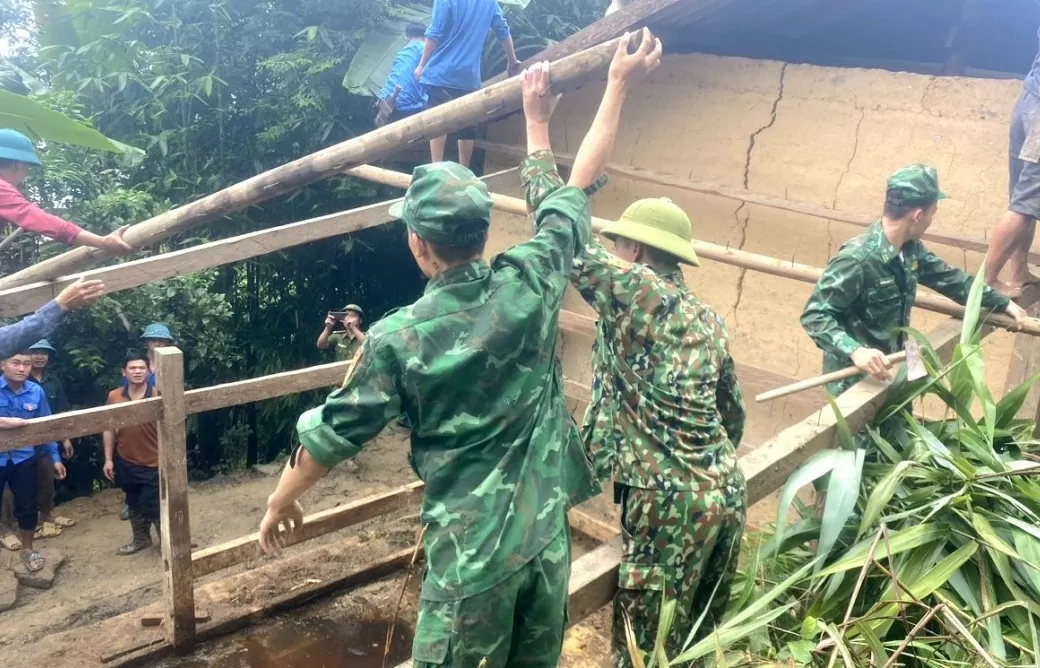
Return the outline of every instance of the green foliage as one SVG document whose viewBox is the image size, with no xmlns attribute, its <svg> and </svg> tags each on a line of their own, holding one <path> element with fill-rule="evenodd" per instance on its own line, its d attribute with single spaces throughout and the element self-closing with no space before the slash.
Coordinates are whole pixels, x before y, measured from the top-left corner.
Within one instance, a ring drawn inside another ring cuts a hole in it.
<svg viewBox="0 0 1040 668">
<path fill-rule="evenodd" d="M 1035 665 L 1040 659 L 1040 643 L 1036 631 L 1040 605 L 1040 458 L 1034 453 L 1033 424 L 1014 418 L 1031 383 L 1012 390 L 998 403 L 984 384 L 978 318 L 967 318 L 949 365 L 932 367 L 930 378 L 907 387 L 894 387 L 874 426 L 867 430 L 871 447 L 854 451 L 838 450 L 818 454 L 792 476 L 782 493 L 778 528 L 751 557 L 738 577 L 729 614 L 715 634 L 661 665 L 683 665 L 694 660 L 731 665 L 781 662 L 797 666 L 893 666 Z M 783 527 L 797 489 L 828 470 L 832 479 L 821 521 L 805 517 L 794 527 Z M 928 423 L 916 420 L 907 408 L 928 395 L 944 402 L 951 419 Z M 835 480 L 844 475 L 859 496 L 836 494 Z M 815 552 L 807 548 L 807 540 L 820 541 Z M 974 296 L 983 282 L 978 277 Z"/>
</svg>

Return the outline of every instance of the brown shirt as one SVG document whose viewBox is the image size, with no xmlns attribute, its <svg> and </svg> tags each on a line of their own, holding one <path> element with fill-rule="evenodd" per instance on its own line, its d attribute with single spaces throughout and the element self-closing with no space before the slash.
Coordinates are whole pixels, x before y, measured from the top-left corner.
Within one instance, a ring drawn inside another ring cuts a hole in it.
<svg viewBox="0 0 1040 668">
<path fill-rule="evenodd" d="M 157 426 L 155 422 L 126 427 L 115 431 L 116 451 L 120 458 L 131 464 L 154 468 L 158 468 L 158 447 Z M 121 403 L 131 401 L 128 386 L 112 390 L 107 397 L 106 405 Z M 148 398 L 159 395 L 159 390 L 149 385 L 143 398 Z"/>
</svg>

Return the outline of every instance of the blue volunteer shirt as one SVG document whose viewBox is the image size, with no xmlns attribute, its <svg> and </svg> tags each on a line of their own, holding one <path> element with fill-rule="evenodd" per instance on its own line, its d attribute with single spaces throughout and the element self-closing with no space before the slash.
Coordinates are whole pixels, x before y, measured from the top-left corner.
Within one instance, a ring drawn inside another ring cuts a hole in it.
<svg viewBox="0 0 1040 668">
<path fill-rule="evenodd" d="M 0 375 L 0 417 L 11 417 L 29 419 L 50 416 L 51 412 L 47 401 L 45 392 L 40 385 L 28 381 L 24 382 L 20 390 L 16 391 L 9 386 L 6 377 Z M 30 446 L 0 453 L 0 466 L 20 463 L 33 457 L 38 449 L 49 455 L 54 463 L 60 463 L 61 459 L 57 442 L 52 442 L 39 446 Z"/>
<path fill-rule="evenodd" d="M 15 353 L 26 348 L 52 332 L 62 320 L 64 313 L 56 301 L 52 300 L 37 310 L 31 315 L 12 325 L 0 327 L 0 359 L 4 359 Z"/>
<path fill-rule="evenodd" d="M 500 41 L 510 37 L 510 31 L 497 0 L 434 0 L 433 13 L 430 25 L 425 34 L 427 38 L 437 41 L 438 45 L 423 71 L 420 82 L 424 86 L 446 87 L 468 91 L 478 90 L 482 84 L 481 70 L 483 46 L 489 29 L 493 30 Z"/>
<path fill-rule="evenodd" d="M 1040 51 L 1039 49 L 1029 72 L 1025 78 L 1024 86 L 1027 91 L 1036 97 L 1040 97 Z M 1038 42 L 1040 42 L 1040 30 L 1038 30 Z"/>
<path fill-rule="evenodd" d="M 395 106 L 395 110 L 401 112 L 414 112 L 421 111 L 425 105 L 425 97 L 419 84 L 415 79 L 414 72 L 420 61 L 425 43 L 421 40 L 411 40 L 396 55 L 393 62 L 384 87 L 379 92 L 378 97 L 383 100 L 389 99 L 397 86 L 401 87 Z"/>
</svg>

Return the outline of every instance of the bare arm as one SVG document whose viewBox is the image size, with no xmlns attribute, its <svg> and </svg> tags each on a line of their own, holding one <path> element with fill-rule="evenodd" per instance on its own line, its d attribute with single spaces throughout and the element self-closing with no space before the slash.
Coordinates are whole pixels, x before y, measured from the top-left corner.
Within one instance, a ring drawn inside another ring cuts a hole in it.
<svg viewBox="0 0 1040 668">
<path fill-rule="evenodd" d="M 290 533 L 303 524 L 303 512 L 298 499 L 309 489 L 328 473 L 328 469 L 318 464 L 302 446 L 295 454 L 295 462 L 290 458 L 275 490 L 268 499 L 268 509 L 261 523 L 260 532 L 260 544 L 263 550 L 268 553 L 278 552 L 284 545 L 284 538 L 279 532 L 281 528 Z"/>
<path fill-rule="evenodd" d="M 330 315 L 325 321 L 323 330 L 319 336 L 316 343 L 317 348 L 324 350 L 329 347 L 329 338 L 332 332 L 335 321 Z"/>
<path fill-rule="evenodd" d="M 569 184 L 584 190 L 593 184 L 604 171 L 614 146 L 622 107 L 631 86 L 659 65 L 662 51 L 661 41 L 644 28 L 640 45 L 634 54 L 628 54 L 629 40 L 627 33 L 621 40 L 610 67 L 607 84 L 601 103 L 591 126 L 580 146 L 570 175 Z"/>
</svg>

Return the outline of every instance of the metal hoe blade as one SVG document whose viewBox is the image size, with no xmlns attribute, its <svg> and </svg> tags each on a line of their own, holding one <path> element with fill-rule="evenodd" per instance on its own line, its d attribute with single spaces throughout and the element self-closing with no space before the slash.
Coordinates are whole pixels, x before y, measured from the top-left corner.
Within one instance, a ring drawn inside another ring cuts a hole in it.
<svg viewBox="0 0 1040 668">
<path fill-rule="evenodd" d="M 913 381 L 928 376 L 927 371 L 921 358 L 918 342 L 912 338 L 908 338 L 905 344 L 906 360 L 907 376 L 908 380 Z"/>
</svg>

